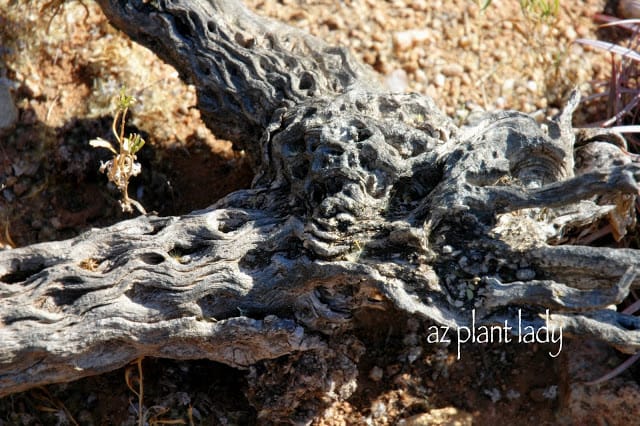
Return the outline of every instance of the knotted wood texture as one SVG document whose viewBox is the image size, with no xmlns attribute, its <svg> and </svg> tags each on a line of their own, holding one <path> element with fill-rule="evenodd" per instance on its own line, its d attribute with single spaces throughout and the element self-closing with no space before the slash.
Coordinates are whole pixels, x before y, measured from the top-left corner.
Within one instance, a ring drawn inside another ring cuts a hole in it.
<svg viewBox="0 0 640 426">
<path fill-rule="evenodd" d="M 572 130 L 571 115 L 579 99 L 574 93 L 560 118 L 541 124 L 522 112 L 500 112 L 478 116 L 465 128 L 458 128 L 424 95 L 386 93 L 369 70 L 346 52 L 284 25 L 252 14 L 237 1 L 213 0 L 98 1 L 112 24 L 171 64 L 198 90 L 198 106 L 210 130 L 245 150 L 257 172 L 252 188 L 232 193 L 208 209 L 177 218 L 140 217 L 103 229 L 92 230 L 72 239 L 0 252 L 0 395 L 113 370 L 143 355 L 181 359 L 206 358 L 244 369 L 262 362 L 263 369 L 251 368 L 249 393 L 264 419 L 301 418 L 333 398 L 345 398 L 353 392 L 362 345 L 349 333 L 357 319 L 361 323 L 382 310 L 396 310 L 452 327 L 469 326 L 474 309 L 476 325 L 521 321 L 537 329 L 546 325 L 543 314 L 549 309 L 552 324 L 567 333 L 601 339 L 629 353 L 640 349 L 640 319 L 608 309 L 640 285 L 638 250 L 577 246 L 574 236 L 598 224 L 609 223 L 618 239 L 633 225 L 640 167 L 625 154 L 623 140 L 615 134 Z M 287 389 L 279 405 L 258 391 L 293 373 L 306 377 Z M 290 367 L 283 376 L 263 366 L 287 354 Z"/>
</svg>

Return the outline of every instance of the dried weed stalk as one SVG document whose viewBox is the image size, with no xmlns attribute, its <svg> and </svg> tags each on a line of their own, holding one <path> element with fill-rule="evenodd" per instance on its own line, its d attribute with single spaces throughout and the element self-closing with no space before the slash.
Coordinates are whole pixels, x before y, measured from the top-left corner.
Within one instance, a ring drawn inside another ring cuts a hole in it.
<svg viewBox="0 0 640 426">
<path fill-rule="evenodd" d="M 611 53 L 611 78 L 606 84 L 606 90 L 588 97 L 586 101 L 604 97 L 607 102 L 607 115 L 605 119 L 591 125 L 599 127 L 606 127 L 617 132 L 627 134 L 626 140 L 630 143 L 630 149 L 624 148 L 624 152 L 635 161 L 640 161 L 640 143 L 637 135 L 640 131 L 640 75 L 638 66 L 640 62 L 640 19 L 632 19 L 622 20 L 612 16 L 598 14 L 594 17 L 599 21 L 606 22 L 600 27 L 608 27 L 613 26 L 628 30 L 631 34 L 626 44 L 617 44 L 601 40 L 583 39 L 575 40 L 578 43 Z M 640 359 L 640 352 L 636 352 L 615 368 L 602 376 L 586 383 L 588 385 L 597 385 L 607 381 L 619 375 Z M 632 290 L 630 295 L 626 302 L 631 304 L 621 312 L 630 315 L 636 314 L 640 309 L 640 297 Z M 640 203 L 636 200 L 636 211 L 640 213 Z M 595 234 L 593 239 L 600 237 Z"/>
</svg>

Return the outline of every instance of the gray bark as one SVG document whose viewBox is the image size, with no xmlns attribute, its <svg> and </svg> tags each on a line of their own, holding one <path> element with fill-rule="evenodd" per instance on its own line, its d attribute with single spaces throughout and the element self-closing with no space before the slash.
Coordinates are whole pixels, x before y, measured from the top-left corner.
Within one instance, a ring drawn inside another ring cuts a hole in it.
<svg viewBox="0 0 640 426">
<path fill-rule="evenodd" d="M 257 173 L 252 188 L 230 194 L 208 209 L 180 217 L 140 217 L 103 229 L 94 229 L 71 240 L 41 244 L 0 252 L 0 395 L 113 370 L 143 355 L 181 359 L 207 358 L 243 369 L 292 353 L 294 366 L 317 365 L 315 380 L 302 381 L 319 393 L 342 399 L 353 392 L 360 348 L 350 333 L 356 318 L 361 322 L 378 311 L 394 309 L 452 327 L 470 326 L 472 308 L 476 310 L 476 325 L 502 324 L 524 311 L 525 325 L 541 328 L 548 308 L 552 322 L 567 334 L 595 337 L 630 353 L 640 349 L 640 319 L 608 309 L 640 285 L 640 251 L 580 245 L 580 233 L 609 224 L 618 239 L 633 225 L 640 167 L 624 154 L 624 140 L 614 134 L 573 130 L 570 117 L 579 99 L 574 93 L 560 118 L 541 124 L 526 114 L 511 112 L 488 113 L 459 129 L 424 95 L 386 93 L 368 70 L 348 53 L 284 25 L 256 16 L 233 0 L 173 0 L 131 1 L 97 0 L 113 24 L 134 39 L 152 49 L 198 88 L 199 107 L 209 128 L 247 152 Z M 266 373 L 261 376 L 253 368 L 252 377 L 264 383 L 275 379 Z M 295 411 L 302 397 L 281 404 Z M 265 418 L 283 413 L 275 410 L 263 412 Z"/>
</svg>

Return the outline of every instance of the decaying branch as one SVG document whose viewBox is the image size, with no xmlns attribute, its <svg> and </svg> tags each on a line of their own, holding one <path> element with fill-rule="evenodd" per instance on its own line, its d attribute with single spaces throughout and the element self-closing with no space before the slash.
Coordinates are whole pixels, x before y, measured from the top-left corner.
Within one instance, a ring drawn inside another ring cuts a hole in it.
<svg viewBox="0 0 640 426">
<path fill-rule="evenodd" d="M 332 47 L 294 28 L 254 15 L 239 1 L 212 1 L 201 0 L 192 2 L 174 1 L 134 1 L 130 2 L 102 1 L 98 2 L 113 25 L 122 30 L 134 40 L 146 45 L 165 61 L 174 65 L 184 79 L 195 85 L 198 93 L 198 108 L 209 127 L 219 136 L 234 142 L 237 148 L 249 151 L 253 160 L 260 160 L 258 140 L 276 112 L 286 110 L 309 98 L 322 96 L 331 97 L 357 85 L 372 92 L 376 89 L 373 72 L 358 62 L 345 48 Z"/>
<path fill-rule="evenodd" d="M 473 309 L 478 324 L 501 324 L 525 310 L 524 322 L 537 329 L 546 325 L 541 315 L 550 309 L 552 325 L 563 327 L 565 333 L 599 338 L 629 353 L 640 349 L 640 320 L 608 309 L 640 285 L 640 251 L 577 245 L 579 233 L 599 224 L 610 223 L 619 239 L 634 222 L 640 167 L 624 154 L 624 141 L 614 134 L 573 131 L 570 117 L 579 100 L 575 93 L 558 119 L 540 124 L 524 113 L 502 112 L 479 116 L 465 128 L 458 128 L 424 95 L 385 93 L 368 70 L 347 53 L 293 29 L 255 15 L 233 0 L 98 0 L 111 22 L 134 39 L 155 51 L 198 88 L 199 106 L 210 129 L 247 151 L 257 174 L 252 189 L 232 193 L 210 208 L 182 217 L 141 217 L 104 229 L 92 230 L 73 239 L 0 252 L 0 396 L 46 383 L 70 380 L 115 369 L 142 355 L 182 359 L 207 358 L 240 368 L 295 353 L 300 364 L 324 360 L 314 383 L 338 399 L 353 391 L 359 349 L 349 333 L 355 321 L 381 310 L 395 309 L 453 327 L 469 326 Z"/>
</svg>

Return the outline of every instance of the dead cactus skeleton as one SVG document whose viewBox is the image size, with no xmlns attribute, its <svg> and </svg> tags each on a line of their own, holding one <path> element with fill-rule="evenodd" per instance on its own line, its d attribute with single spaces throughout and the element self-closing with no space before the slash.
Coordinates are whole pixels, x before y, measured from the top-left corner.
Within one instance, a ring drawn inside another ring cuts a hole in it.
<svg viewBox="0 0 640 426">
<path fill-rule="evenodd" d="M 608 222 L 612 212 L 633 218 L 633 205 L 639 189 L 640 165 L 626 159 L 615 134 L 574 132 L 570 117 L 579 100 L 575 93 L 559 118 L 540 125 L 531 116 L 516 112 L 489 113 L 460 129 L 424 95 L 385 93 L 374 74 L 345 51 L 280 23 L 256 16 L 235 0 L 97 0 L 112 24 L 177 68 L 183 79 L 197 86 L 199 110 L 212 131 L 245 151 L 257 172 L 252 188 L 231 193 L 210 208 L 180 217 L 143 216 L 103 229 L 94 229 L 71 240 L 39 244 L 0 252 L 0 395 L 47 383 L 66 381 L 115 369 L 145 355 L 181 359 L 205 358 L 248 369 L 260 362 L 290 362 L 290 372 L 303 371 L 310 390 L 285 389 L 295 403 L 261 408 L 265 419 L 296 415 L 353 392 L 361 350 L 350 333 L 356 321 L 362 325 L 382 310 L 393 309 L 454 328 L 470 326 L 472 309 L 478 326 L 514 322 L 519 313 L 524 324 L 538 330 L 546 325 L 544 314 L 567 334 L 598 338 L 630 354 L 640 349 L 640 318 L 609 309 L 640 284 L 638 250 L 555 244 L 598 222 Z M 252 369 L 250 389 L 275 378 Z M 622 233 L 633 223 L 622 219 L 616 229 Z M 90 258 L 94 268 L 82 268 Z"/>
</svg>

